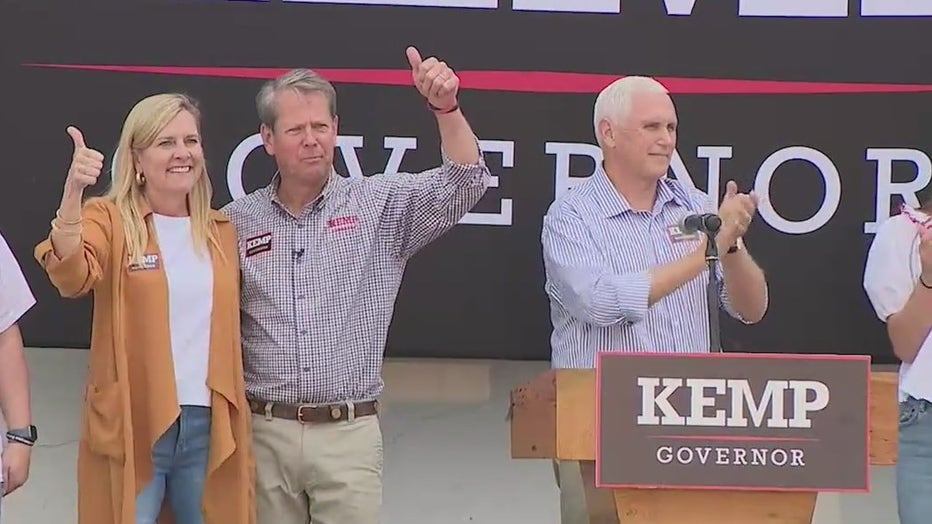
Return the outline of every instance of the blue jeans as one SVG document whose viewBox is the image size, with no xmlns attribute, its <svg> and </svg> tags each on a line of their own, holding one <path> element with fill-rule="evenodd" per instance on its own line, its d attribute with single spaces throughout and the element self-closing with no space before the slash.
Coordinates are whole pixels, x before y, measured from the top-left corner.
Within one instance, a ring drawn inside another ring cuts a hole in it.
<svg viewBox="0 0 932 524">
<path fill-rule="evenodd" d="M 204 524 L 201 505 L 208 460 L 211 421 L 210 408 L 198 406 L 182 406 L 180 418 L 157 440 L 153 450 L 153 479 L 136 498 L 135 524 L 156 524 L 166 495 L 176 524 Z"/>
<path fill-rule="evenodd" d="M 898 455 L 896 465 L 896 484 L 898 511 L 900 524 L 929 524 L 932 513 L 932 403 L 910 397 L 900 403 L 898 445 Z"/>
</svg>

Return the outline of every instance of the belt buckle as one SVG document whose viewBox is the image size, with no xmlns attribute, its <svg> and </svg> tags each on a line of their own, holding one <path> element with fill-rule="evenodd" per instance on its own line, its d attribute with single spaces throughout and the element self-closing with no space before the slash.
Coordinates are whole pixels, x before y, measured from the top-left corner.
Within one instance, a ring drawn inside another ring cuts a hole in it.
<svg viewBox="0 0 932 524">
<path fill-rule="evenodd" d="M 305 424 L 311 422 L 303 417 L 303 413 L 305 409 L 313 410 L 322 408 L 327 410 L 327 415 L 331 422 L 340 421 L 345 413 L 347 415 L 348 421 L 352 422 L 355 418 L 355 406 L 353 402 L 327 405 L 313 404 L 305 404 L 297 406 L 296 414 L 296 418 L 299 423 Z"/>
<path fill-rule="evenodd" d="M 304 409 L 314 409 L 319 406 L 315 404 L 302 404 L 297 407 L 296 414 L 296 418 L 299 423 L 304 424 L 311 422 L 304 419 L 303 415 Z"/>
</svg>

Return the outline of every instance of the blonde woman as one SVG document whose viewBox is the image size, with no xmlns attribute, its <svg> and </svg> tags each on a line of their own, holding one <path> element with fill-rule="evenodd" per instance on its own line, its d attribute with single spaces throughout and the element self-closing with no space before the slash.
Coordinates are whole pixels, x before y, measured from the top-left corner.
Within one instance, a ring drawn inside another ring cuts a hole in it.
<svg viewBox="0 0 932 524">
<path fill-rule="evenodd" d="M 228 219 L 210 207 L 211 191 L 201 142 L 199 110 L 192 99 L 178 94 L 160 94 L 143 99 L 127 115 L 117 150 L 114 179 L 108 195 L 82 202 L 84 189 L 96 183 L 103 167 L 104 155 L 87 147 L 79 129 L 68 127 L 75 152 L 49 237 L 36 247 L 35 256 L 63 297 L 77 297 L 93 292 L 94 301 L 89 365 L 78 459 L 78 524 L 150 524 L 156 522 L 182 524 L 253 524 L 253 461 L 249 407 L 245 397 L 239 333 L 239 274 L 236 233 Z"/>
</svg>

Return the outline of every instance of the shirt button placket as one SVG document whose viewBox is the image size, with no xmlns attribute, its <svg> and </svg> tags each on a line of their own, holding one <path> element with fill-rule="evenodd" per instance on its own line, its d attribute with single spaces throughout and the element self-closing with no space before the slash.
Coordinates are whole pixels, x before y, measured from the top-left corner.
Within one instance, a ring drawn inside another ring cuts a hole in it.
<svg viewBox="0 0 932 524">
<path fill-rule="evenodd" d="M 307 399 L 310 395 L 308 377 L 310 366 L 307 349 L 310 344 L 310 330 L 308 315 L 306 314 L 307 304 L 308 283 L 306 280 L 308 272 L 306 269 L 308 254 L 306 215 L 293 221 L 291 232 L 291 242 L 295 255 L 293 259 L 293 287 L 292 292 L 295 317 L 295 323 L 298 335 L 296 357 L 297 369 L 300 369 L 299 384 L 302 399 Z"/>
<path fill-rule="evenodd" d="M 644 237 L 650 239 L 649 248 L 651 255 L 650 268 L 667 263 L 666 253 L 662 252 L 664 239 L 665 229 L 660 222 L 662 214 L 649 213 L 647 221 L 647 233 Z M 652 337 L 652 343 L 655 351 L 669 352 L 678 349 L 672 346 L 673 341 L 671 336 L 673 327 L 671 321 L 669 310 L 666 306 L 668 301 L 663 300 L 653 306 L 655 309 L 658 323 L 661 328 L 658 334 Z"/>
</svg>

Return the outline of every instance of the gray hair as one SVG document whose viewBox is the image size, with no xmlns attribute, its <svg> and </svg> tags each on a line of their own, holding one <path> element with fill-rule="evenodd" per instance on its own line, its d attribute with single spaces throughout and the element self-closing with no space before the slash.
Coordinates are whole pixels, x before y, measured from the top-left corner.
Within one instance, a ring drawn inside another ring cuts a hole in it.
<svg viewBox="0 0 932 524">
<path fill-rule="evenodd" d="M 274 79 L 265 82 L 260 89 L 256 98 L 258 116 L 261 122 L 270 128 L 274 128 L 278 116 L 275 107 L 275 97 L 282 90 L 292 90 L 301 94 L 321 93 L 327 97 L 331 116 L 336 118 L 336 90 L 330 82 L 314 71 L 307 69 L 294 69 Z"/>
<path fill-rule="evenodd" d="M 604 120 L 615 122 L 623 120 L 630 108 L 634 93 L 669 93 L 668 89 L 655 79 L 644 76 L 627 76 L 613 82 L 602 90 L 597 97 L 594 105 L 593 118 L 594 131 L 597 140 L 601 145 L 601 139 L 599 135 L 599 123 Z"/>
</svg>

